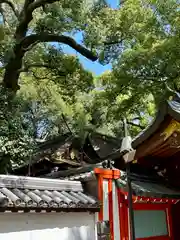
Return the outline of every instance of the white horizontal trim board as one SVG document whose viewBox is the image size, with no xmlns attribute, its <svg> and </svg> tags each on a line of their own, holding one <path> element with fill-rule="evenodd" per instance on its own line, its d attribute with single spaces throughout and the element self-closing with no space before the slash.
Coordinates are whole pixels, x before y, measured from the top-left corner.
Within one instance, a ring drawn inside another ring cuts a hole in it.
<svg viewBox="0 0 180 240">
<path fill-rule="evenodd" d="M 3 187 L 8 188 L 30 189 L 47 190 L 56 190 L 65 191 L 82 192 L 83 190 L 82 185 L 80 181 L 76 181 L 62 180 L 54 179 L 38 178 L 18 176 L 8 175 L 0 175 L 0 187 L 3 188 Z"/>
</svg>

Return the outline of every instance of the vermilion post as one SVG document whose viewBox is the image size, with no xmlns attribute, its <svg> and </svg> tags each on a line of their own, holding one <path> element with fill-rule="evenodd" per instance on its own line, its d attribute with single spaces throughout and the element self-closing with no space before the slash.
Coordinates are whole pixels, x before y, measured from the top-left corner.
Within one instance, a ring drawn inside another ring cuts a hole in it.
<svg viewBox="0 0 180 240">
<path fill-rule="evenodd" d="M 107 181 L 108 183 L 108 210 L 109 220 L 110 226 L 111 240 L 114 240 L 114 218 L 113 214 L 119 214 L 113 212 L 113 201 L 114 201 L 113 197 L 112 188 L 113 180 L 120 178 L 120 171 L 118 170 L 109 169 L 95 168 L 94 171 L 98 178 L 98 188 L 99 194 L 98 192 L 99 199 L 101 203 L 101 206 L 99 214 L 99 221 L 103 221 L 104 220 L 103 211 L 103 207 L 104 203 L 103 194 L 104 189 L 103 188 L 103 181 Z"/>
</svg>

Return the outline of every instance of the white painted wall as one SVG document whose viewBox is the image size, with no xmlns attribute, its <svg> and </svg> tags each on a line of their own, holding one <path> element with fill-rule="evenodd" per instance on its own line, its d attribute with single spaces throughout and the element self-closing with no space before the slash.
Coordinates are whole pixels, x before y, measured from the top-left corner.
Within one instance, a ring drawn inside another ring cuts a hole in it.
<svg viewBox="0 0 180 240">
<path fill-rule="evenodd" d="M 95 214 L 83 213 L 12 213 L 0 213 L 0 240 L 59 240 L 57 239 L 64 240 L 96 240 L 95 219 Z"/>
</svg>

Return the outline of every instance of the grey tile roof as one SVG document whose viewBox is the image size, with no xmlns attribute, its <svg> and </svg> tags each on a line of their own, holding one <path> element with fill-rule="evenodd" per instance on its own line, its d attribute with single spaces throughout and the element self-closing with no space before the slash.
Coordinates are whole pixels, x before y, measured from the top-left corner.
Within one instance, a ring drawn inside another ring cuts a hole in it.
<svg viewBox="0 0 180 240">
<path fill-rule="evenodd" d="M 137 196 L 147 197 L 162 198 L 176 199 L 180 199 L 180 191 L 173 189 L 168 186 L 164 185 L 163 183 L 142 181 L 134 180 L 132 182 L 132 186 L 133 194 Z M 127 179 L 117 179 L 116 182 L 118 187 L 119 187 L 125 190 L 123 191 L 128 191 L 127 184 Z"/>
<path fill-rule="evenodd" d="M 137 196 L 151 197 L 162 198 L 180 199 L 180 191 L 176 190 L 171 188 L 173 187 L 165 186 L 164 182 L 163 184 L 159 177 L 155 178 L 154 176 L 150 177 L 151 176 L 135 175 L 135 174 L 131 176 L 132 182 L 132 184 L 133 194 Z M 93 170 L 85 172 L 79 174 L 75 174 L 68 177 L 64 179 L 67 179 L 71 181 L 75 181 L 79 180 L 83 182 L 85 182 L 96 178 L 95 174 Z M 120 179 L 115 180 L 117 184 L 118 187 L 123 189 L 127 192 L 128 191 L 127 186 L 127 179 L 126 172 L 120 170 Z M 114 168 L 112 169 L 117 169 L 115 168 Z"/>
<path fill-rule="evenodd" d="M 4 175 L 0 175 L 0 210 L 5 209 L 20 209 L 29 210 L 46 209 L 50 210 L 73 211 L 73 210 L 80 211 L 95 211 L 99 208 L 97 200 L 93 197 L 84 192 L 82 185 L 80 181 L 73 181 L 63 180 L 49 179 L 26 177 L 21 177 Z"/>
<path fill-rule="evenodd" d="M 84 182 L 92 180 L 95 180 L 96 179 L 96 175 L 94 171 L 95 168 L 103 168 L 103 164 L 106 164 L 106 161 L 105 161 L 100 164 L 93 165 L 93 168 L 84 168 L 84 172 L 83 169 L 80 173 L 76 173 L 78 172 L 76 171 L 70 173 L 72 174 L 66 177 L 64 177 L 64 179 L 74 181 L 80 181 Z M 126 174 L 126 173 L 120 170 L 113 167 L 114 170 L 119 170 L 121 176 L 125 176 Z"/>
<path fill-rule="evenodd" d="M 73 175 L 66 178 L 65 179 L 72 181 L 81 181 L 85 182 L 91 180 L 96 179 L 96 175 L 95 175 L 94 171 L 89 171 L 91 172 L 87 172 Z"/>
<path fill-rule="evenodd" d="M 147 182 L 134 181 L 133 184 L 134 190 L 138 193 L 145 193 L 147 197 L 148 196 L 160 197 L 164 198 L 163 197 L 175 198 L 179 199 L 180 197 L 180 192 L 176 190 L 174 190 L 164 185 L 155 183 Z"/>
</svg>

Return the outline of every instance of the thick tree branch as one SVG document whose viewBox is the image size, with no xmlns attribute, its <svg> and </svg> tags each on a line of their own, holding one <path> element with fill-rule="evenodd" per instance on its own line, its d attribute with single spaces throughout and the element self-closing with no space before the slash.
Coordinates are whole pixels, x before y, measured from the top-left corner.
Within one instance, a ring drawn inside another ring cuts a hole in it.
<svg viewBox="0 0 180 240">
<path fill-rule="evenodd" d="M 57 42 L 62 43 L 68 45 L 78 52 L 82 55 L 89 59 L 93 61 L 95 61 L 98 59 L 97 55 L 93 54 L 91 51 L 79 44 L 72 38 L 67 36 L 61 35 L 60 36 L 51 34 L 43 33 L 39 33 L 41 34 L 33 34 L 24 38 L 21 43 L 21 45 L 24 51 L 30 47 L 30 46 L 40 42 Z"/>
<path fill-rule="evenodd" d="M 25 0 L 24 6 L 21 12 L 20 17 L 21 15 L 21 20 L 17 28 L 15 33 L 15 37 L 17 40 L 22 38 L 23 36 L 24 38 L 28 29 L 28 25 L 31 21 L 33 18 L 33 11 L 40 7 L 42 7 L 46 4 L 49 4 L 60 0 L 35 0 L 37 1 L 31 0 Z"/>
<path fill-rule="evenodd" d="M 9 6 L 12 10 L 17 18 L 19 18 L 19 13 L 15 6 L 14 5 L 12 1 L 8 0 L 0 0 L 0 4 L 4 3 L 8 5 L 9 5 Z"/>
<path fill-rule="evenodd" d="M 127 125 L 128 123 L 129 125 L 137 127 L 141 129 L 142 131 L 145 127 L 139 124 L 134 123 L 129 121 L 127 121 Z"/>
<path fill-rule="evenodd" d="M 37 1 L 33 1 L 30 5 L 29 4 L 28 11 L 32 12 L 36 9 L 40 7 L 44 7 L 45 4 L 49 4 L 54 3 L 60 1 L 58 0 L 35 0 Z"/>
<path fill-rule="evenodd" d="M 62 112 L 61 116 L 62 114 L 62 118 L 69 132 L 73 135 L 73 133 L 70 128 L 66 120 L 66 118 L 64 114 Z"/>
<path fill-rule="evenodd" d="M 20 72 L 22 68 L 22 60 L 27 50 L 28 51 L 32 45 L 33 46 L 34 46 L 40 42 L 56 42 L 63 43 L 68 45 L 74 49 L 82 55 L 93 61 L 97 60 L 98 57 L 89 50 L 77 43 L 76 42 L 75 40 L 70 37 L 66 36 L 61 36 L 43 33 L 39 34 L 33 34 L 29 36 L 23 38 L 20 42 L 15 45 L 14 50 L 14 55 L 12 59 L 10 60 L 5 69 L 4 81 L 5 87 L 9 88 L 16 92 L 19 88 L 18 83 Z"/>
<path fill-rule="evenodd" d="M 97 61 L 98 57 L 90 51 L 76 42 L 75 40 L 67 36 L 61 36 L 50 34 L 45 33 L 37 34 L 33 34 L 27 37 L 28 26 L 33 18 L 33 11 L 40 7 L 42 7 L 46 4 L 54 3 L 59 0 L 25 0 L 25 2 L 21 12 L 19 15 L 19 23 L 17 27 L 14 35 L 14 39 L 16 42 L 13 49 L 13 55 L 6 66 L 5 70 L 4 79 L 4 85 L 15 92 L 19 89 L 18 82 L 19 77 L 22 70 L 23 60 L 25 53 L 31 49 L 40 42 L 56 42 L 63 43 L 68 45 L 81 54 L 92 61 Z M 0 1 L 11 3 L 10 0 L 0 0 Z"/>
</svg>

